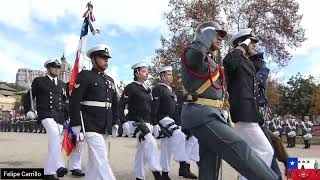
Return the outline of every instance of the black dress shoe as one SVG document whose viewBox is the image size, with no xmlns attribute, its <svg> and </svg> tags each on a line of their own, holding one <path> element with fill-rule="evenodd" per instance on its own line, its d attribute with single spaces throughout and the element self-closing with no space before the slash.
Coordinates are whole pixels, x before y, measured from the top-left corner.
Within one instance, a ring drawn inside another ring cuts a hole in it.
<svg viewBox="0 0 320 180">
<path fill-rule="evenodd" d="M 153 173 L 155 180 L 162 180 L 162 177 L 160 172 L 158 171 L 154 171 L 151 173 Z"/>
<path fill-rule="evenodd" d="M 162 171 L 162 180 L 171 180 L 171 178 L 169 176 L 168 172 L 166 172 Z"/>
<path fill-rule="evenodd" d="M 76 169 L 74 170 L 70 170 L 70 172 L 71 172 L 73 176 L 80 177 L 81 177 L 85 176 L 85 172 L 84 174 L 80 169 Z"/>
<path fill-rule="evenodd" d="M 59 180 L 59 178 L 58 178 L 53 175 L 44 175 L 44 180 Z"/>
<path fill-rule="evenodd" d="M 68 170 L 66 168 L 62 167 L 60 167 L 57 171 L 57 176 L 60 177 L 64 177 L 64 174 L 65 176 L 68 172 Z"/>
<path fill-rule="evenodd" d="M 197 179 L 197 176 L 190 171 L 190 164 L 189 164 L 185 162 L 180 162 L 179 175 L 180 176 L 181 176 L 188 179 Z"/>
</svg>

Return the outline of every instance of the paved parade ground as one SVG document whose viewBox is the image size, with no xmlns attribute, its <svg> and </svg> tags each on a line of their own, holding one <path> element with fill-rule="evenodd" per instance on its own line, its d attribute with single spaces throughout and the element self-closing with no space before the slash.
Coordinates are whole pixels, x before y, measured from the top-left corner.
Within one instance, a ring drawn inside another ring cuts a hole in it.
<svg viewBox="0 0 320 180">
<path fill-rule="evenodd" d="M 0 132 L 0 168 L 41 168 L 45 160 L 47 152 L 47 135 L 45 134 L 24 133 L 4 132 Z M 110 163 L 113 171 L 117 179 L 122 180 L 130 180 L 135 179 L 132 174 L 132 169 L 134 157 L 136 140 L 132 138 L 126 138 L 111 138 L 111 146 Z M 313 145 L 311 149 L 305 150 L 302 145 L 297 145 L 297 147 L 288 150 L 290 155 L 293 157 L 297 157 L 320 158 L 320 146 Z M 237 179 L 237 172 L 230 167 L 226 162 L 223 162 L 222 175 L 224 180 L 233 180 Z M 178 163 L 172 161 L 172 168 L 170 175 L 173 180 L 183 179 L 178 176 Z M 85 147 L 85 152 L 83 156 L 82 166 L 84 171 L 86 169 L 87 153 L 87 147 Z M 153 180 L 152 176 L 149 170 L 146 167 L 146 180 Z M 80 179 L 78 178 L 73 178 L 69 173 L 65 177 L 60 179 L 66 180 L 75 179 Z M 192 164 L 192 171 L 197 173 L 197 168 L 196 164 Z M 283 166 L 280 167 L 283 171 Z"/>
</svg>

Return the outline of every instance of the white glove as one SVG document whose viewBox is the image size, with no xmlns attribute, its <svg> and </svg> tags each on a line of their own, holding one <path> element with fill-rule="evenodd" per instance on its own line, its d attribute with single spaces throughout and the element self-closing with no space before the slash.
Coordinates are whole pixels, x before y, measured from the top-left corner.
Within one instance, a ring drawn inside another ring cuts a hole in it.
<svg viewBox="0 0 320 180">
<path fill-rule="evenodd" d="M 29 111 L 30 112 L 27 112 L 26 116 L 28 117 L 26 118 L 33 120 L 37 118 L 37 116 L 33 111 Z"/>
<path fill-rule="evenodd" d="M 247 39 L 239 44 L 239 45 L 244 44 L 248 46 L 251 41 L 251 39 L 247 38 Z"/>
<path fill-rule="evenodd" d="M 117 137 L 118 135 L 118 130 L 119 126 L 118 125 L 114 125 L 112 128 L 112 137 Z"/>
<path fill-rule="evenodd" d="M 77 136 L 77 142 L 80 142 L 84 141 L 84 135 L 81 131 Z"/>
<path fill-rule="evenodd" d="M 161 129 L 159 125 L 155 125 L 153 128 L 153 134 L 155 138 L 159 138 L 158 137 L 160 134 Z"/>
<path fill-rule="evenodd" d="M 127 136 L 125 135 L 129 136 L 130 134 L 130 126 L 128 122 L 126 122 L 122 125 L 123 131 L 123 135 L 124 135 Z"/>
<path fill-rule="evenodd" d="M 84 134 L 80 132 L 81 130 L 81 126 L 73 126 L 75 127 L 71 127 L 74 135 L 76 136 L 76 141 L 77 143 L 80 142 L 84 141 Z"/>
<path fill-rule="evenodd" d="M 74 134 L 76 135 L 80 134 L 81 128 L 80 124 L 79 126 L 77 126 L 71 127 Z"/>
</svg>

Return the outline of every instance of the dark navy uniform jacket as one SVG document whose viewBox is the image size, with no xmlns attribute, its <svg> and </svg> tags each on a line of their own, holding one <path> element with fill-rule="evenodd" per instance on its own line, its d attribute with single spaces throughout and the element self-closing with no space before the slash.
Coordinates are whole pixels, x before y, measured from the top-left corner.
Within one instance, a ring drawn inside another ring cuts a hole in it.
<svg viewBox="0 0 320 180">
<path fill-rule="evenodd" d="M 66 89 L 66 85 L 62 81 L 58 80 L 57 86 L 46 74 L 46 76 L 40 77 L 35 78 L 32 84 L 32 94 L 36 101 L 35 101 L 38 118 L 38 122 L 46 118 L 53 118 L 56 122 L 60 124 L 64 124 L 65 120 L 65 111 Z M 24 114 L 31 110 L 30 91 L 24 97 Z"/>
<path fill-rule="evenodd" d="M 162 119 L 165 117 L 169 117 L 175 120 L 175 111 L 176 107 L 177 97 L 171 89 L 165 85 L 163 84 L 159 84 L 153 88 L 152 91 L 153 100 L 152 105 L 152 118 L 154 122 L 154 124 L 156 124 Z"/>
<path fill-rule="evenodd" d="M 94 67 L 91 71 L 85 70 L 81 71 L 78 75 L 72 92 L 70 98 L 70 121 L 72 126 L 77 126 L 81 125 L 81 121 L 80 112 L 81 111 L 84 122 L 85 132 L 94 132 L 102 134 L 109 133 L 107 134 L 112 134 L 112 126 L 119 123 L 118 108 L 118 99 L 116 90 L 114 82 L 112 78 L 102 72 L 98 72 Z M 83 101 L 90 101 L 107 102 L 111 104 L 111 107 L 100 107 L 83 105 L 79 102 Z"/>
<path fill-rule="evenodd" d="M 120 119 L 122 123 L 126 122 L 127 121 L 143 121 L 147 123 L 153 123 L 151 119 L 151 107 L 152 99 L 151 90 L 136 82 L 132 82 L 126 86 L 121 97 L 119 101 L 119 107 Z M 124 110 L 126 107 L 127 105 L 128 113 L 127 115 L 124 114 Z"/>
<path fill-rule="evenodd" d="M 229 94 L 230 113 L 233 122 L 254 122 L 263 123 L 263 120 L 259 112 L 258 103 L 257 105 L 259 95 L 258 80 L 259 78 L 257 73 L 258 67 L 249 59 L 244 56 L 241 50 L 236 49 L 231 52 L 227 54 L 223 61 L 224 68 L 227 84 L 227 90 Z"/>
</svg>

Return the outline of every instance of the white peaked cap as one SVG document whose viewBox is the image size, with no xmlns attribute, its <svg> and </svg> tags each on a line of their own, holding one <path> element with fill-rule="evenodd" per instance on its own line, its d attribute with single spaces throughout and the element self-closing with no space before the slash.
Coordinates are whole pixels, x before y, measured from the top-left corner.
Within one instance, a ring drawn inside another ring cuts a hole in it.
<svg viewBox="0 0 320 180">
<path fill-rule="evenodd" d="M 55 62 L 55 64 L 60 65 L 60 63 L 58 59 L 59 58 L 51 58 L 47 60 L 46 60 L 44 64 L 44 67 L 47 68 L 47 65 L 51 63 Z"/>
<path fill-rule="evenodd" d="M 142 67 L 148 67 L 147 63 L 143 62 L 139 62 L 141 63 L 137 63 L 132 66 L 131 69 L 134 69 Z"/>
<path fill-rule="evenodd" d="M 88 58 L 91 58 L 91 54 L 95 52 L 97 52 L 98 54 L 102 54 L 108 56 L 110 58 L 112 57 L 109 54 L 109 47 L 105 44 L 99 44 L 97 45 L 96 45 L 90 49 L 88 50 L 86 54 Z M 98 52 L 99 50 L 99 53 Z"/>
<path fill-rule="evenodd" d="M 233 36 L 230 40 L 231 43 L 233 44 L 235 40 L 244 36 L 249 36 L 251 35 L 252 37 L 256 37 L 253 33 L 253 29 L 249 28 L 245 28 L 247 29 L 243 29 L 241 30 Z"/>
<path fill-rule="evenodd" d="M 161 68 L 158 70 L 158 74 L 159 73 L 167 71 L 172 71 L 172 66 L 166 66 Z"/>
</svg>

